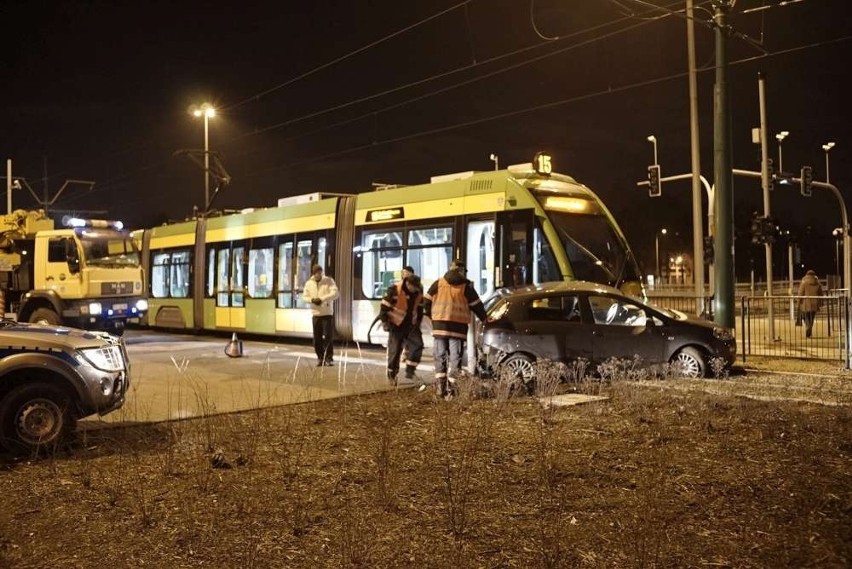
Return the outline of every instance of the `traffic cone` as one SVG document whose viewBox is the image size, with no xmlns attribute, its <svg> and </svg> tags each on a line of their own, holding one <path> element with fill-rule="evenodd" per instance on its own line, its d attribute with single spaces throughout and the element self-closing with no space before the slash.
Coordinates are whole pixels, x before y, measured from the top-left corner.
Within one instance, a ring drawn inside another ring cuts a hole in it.
<svg viewBox="0 0 852 569">
<path fill-rule="evenodd" d="M 243 345 L 241 340 L 238 340 L 236 333 L 233 333 L 232 338 L 226 346 L 225 351 L 226 355 L 233 358 L 242 357 L 243 353 Z"/>
</svg>

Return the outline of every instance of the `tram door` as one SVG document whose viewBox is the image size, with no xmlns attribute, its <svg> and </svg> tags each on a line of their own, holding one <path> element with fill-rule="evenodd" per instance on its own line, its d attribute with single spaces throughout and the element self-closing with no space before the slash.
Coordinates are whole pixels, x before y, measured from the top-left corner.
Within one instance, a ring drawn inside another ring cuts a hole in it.
<svg viewBox="0 0 852 569">
<path fill-rule="evenodd" d="M 239 329 L 245 329 L 245 284 L 246 246 L 244 242 L 222 243 L 211 248 L 208 253 L 213 271 L 210 281 L 213 286 L 211 292 L 215 293 L 215 319 L 214 323 L 216 328 Z"/>
<path fill-rule="evenodd" d="M 533 283 L 533 232 L 535 217 L 533 209 L 502 211 L 497 213 L 497 247 L 498 261 L 495 273 L 496 286 L 514 288 Z"/>
<path fill-rule="evenodd" d="M 471 220 L 467 221 L 466 240 L 466 252 L 465 257 L 467 272 L 467 278 L 472 282 L 477 293 L 481 296 L 491 293 L 495 288 L 494 284 L 495 254 L 495 222 L 493 218 L 485 220 Z"/>
</svg>

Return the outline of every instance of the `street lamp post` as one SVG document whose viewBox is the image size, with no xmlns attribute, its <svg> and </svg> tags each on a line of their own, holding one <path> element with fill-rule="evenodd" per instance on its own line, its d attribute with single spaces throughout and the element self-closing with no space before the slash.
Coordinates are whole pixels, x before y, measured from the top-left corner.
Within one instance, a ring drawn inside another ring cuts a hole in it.
<svg viewBox="0 0 852 569">
<path fill-rule="evenodd" d="M 656 137 L 653 135 L 648 135 L 647 140 L 653 144 L 653 150 L 654 160 L 653 164 L 656 165 L 658 164 L 657 143 Z"/>
<path fill-rule="evenodd" d="M 789 131 L 783 131 L 775 135 L 778 142 L 778 167 L 777 171 L 779 174 L 783 172 L 782 153 L 782 143 L 785 138 L 790 135 Z"/>
<path fill-rule="evenodd" d="M 499 170 L 499 159 L 497 155 L 491 152 L 490 156 L 490 160 L 494 163 L 494 167 L 495 171 Z"/>
<path fill-rule="evenodd" d="M 215 109 L 210 103 L 205 103 L 193 109 L 192 114 L 196 117 L 203 117 L 204 129 L 204 169 L 205 195 L 204 208 L 205 214 L 209 204 L 209 119 L 215 116 Z"/>
<path fill-rule="evenodd" d="M 826 183 L 830 183 L 829 170 L 829 151 L 835 146 L 835 142 L 829 142 L 821 146 L 825 153 L 825 177 Z"/>
<path fill-rule="evenodd" d="M 655 288 L 661 279 L 659 249 L 659 234 L 666 235 L 667 229 L 663 228 L 655 234 L 655 240 L 656 264 L 656 269 Z"/>
</svg>

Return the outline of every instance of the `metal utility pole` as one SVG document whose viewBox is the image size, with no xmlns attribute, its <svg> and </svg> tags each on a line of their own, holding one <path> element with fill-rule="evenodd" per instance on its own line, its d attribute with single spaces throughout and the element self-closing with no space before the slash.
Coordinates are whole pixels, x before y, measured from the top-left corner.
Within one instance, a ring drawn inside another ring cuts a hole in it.
<svg viewBox="0 0 852 569">
<path fill-rule="evenodd" d="M 734 302 L 733 189 L 732 156 L 730 138 L 730 123 L 727 78 L 728 57 L 727 50 L 727 38 L 728 30 L 726 15 L 731 6 L 729 0 L 713 0 L 715 32 L 716 81 L 714 88 L 714 169 L 716 210 L 716 244 L 714 252 L 715 270 L 715 302 L 714 320 L 723 327 L 734 328 Z"/>
<path fill-rule="evenodd" d="M 686 15 L 688 51 L 691 148 L 693 240 L 694 278 L 694 288 L 697 302 L 701 303 L 702 313 L 704 309 L 703 303 L 705 275 L 703 259 L 704 255 L 702 221 L 703 217 L 701 197 L 702 187 L 700 176 L 701 170 L 698 113 L 697 82 L 695 59 L 695 48 L 693 0 L 686 0 Z"/>
<path fill-rule="evenodd" d="M 770 181 L 769 172 L 769 162 L 767 138 L 766 108 L 765 99 L 765 77 L 763 73 L 759 73 L 759 103 L 760 125 L 761 167 L 761 175 L 764 215 L 767 219 L 771 217 L 770 195 L 769 190 Z M 766 284 L 768 297 L 773 297 L 773 280 L 772 243 L 769 239 L 765 241 Z M 774 328 L 774 312 L 771 300 L 768 304 L 768 335 L 770 340 L 776 339 Z"/>
</svg>

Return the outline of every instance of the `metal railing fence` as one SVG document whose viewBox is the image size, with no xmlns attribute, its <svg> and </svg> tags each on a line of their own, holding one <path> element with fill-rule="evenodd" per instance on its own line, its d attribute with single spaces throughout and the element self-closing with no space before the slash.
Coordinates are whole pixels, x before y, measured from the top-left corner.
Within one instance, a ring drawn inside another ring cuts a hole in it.
<svg viewBox="0 0 852 569">
<path fill-rule="evenodd" d="M 743 296 L 740 305 L 740 316 L 737 333 L 741 348 L 740 356 L 744 362 L 751 355 L 831 360 L 836 360 L 850 367 L 849 297 L 834 294 L 818 297 L 784 296 Z M 799 302 L 804 299 L 819 299 L 821 305 L 815 316 L 811 337 L 806 334 L 807 325 L 799 316 Z M 770 326 L 770 313 L 772 317 Z"/>
</svg>

